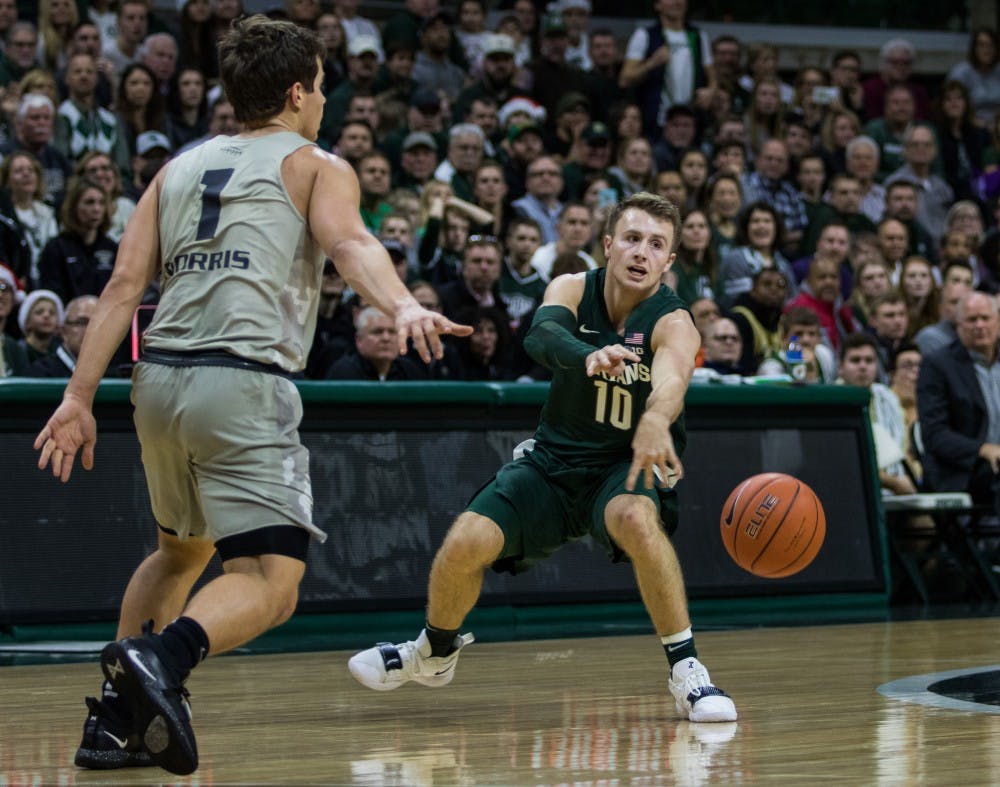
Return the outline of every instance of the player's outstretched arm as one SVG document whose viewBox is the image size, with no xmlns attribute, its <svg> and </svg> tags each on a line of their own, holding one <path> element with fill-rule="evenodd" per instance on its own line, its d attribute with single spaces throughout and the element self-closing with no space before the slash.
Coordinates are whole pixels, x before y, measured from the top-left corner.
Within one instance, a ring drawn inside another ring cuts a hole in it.
<svg viewBox="0 0 1000 787">
<path fill-rule="evenodd" d="M 543 303 L 537 311 L 524 343 L 525 350 L 533 359 L 550 369 L 585 368 L 589 377 L 602 371 L 616 376 L 623 372 L 626 362 L 636 362 L 640 359 L 631 350 L 616 344 L 597 349 L 576 337 L 576 322 L 577 308 L 584 292 L 585 274 L 570 274 L 555 278 L 547 287 Z"/>
<path fill-rule="evenodd" d="M 626 480 L 626 489 L 633 490 L 641 474 L 648 489 L 654 487 L 656 467 L 662 479 L 675 476 L 678 480 L 683 477 L 683 467 L 675 449 L 669 429 L 683 409 L 684 397 L 694 369 L 695 359 L 701 339 L 687 311 L 677 310 L 660 318 L 654 330 L 651 343 L 654 354 L 651 375 L 652 390 L 633 437 L 633 461 Z"/>
<path fill-rule="evenodd" d="M 159 191 L 167 168 L 163 168 L 143 195 L 130 219 L 120 244 L 113 273 L 101 295 L 86 332 L 77 364 L 65 391 L 62 402 L 35 440 L 34 448 L 41 451 L 38 466 L 44 470 L 51 462 L 52 472 L 64 482 L 69 480 L 77 452 L 82 449 L 81 461 L 85 469 L 92 469 L 96 436 L 96 424 L 92 414 L 93 399 L 99 383 L 127 331 L 144 292 L 155 275 L 159 265 L 158 205 Z"/>
<path fill-rule="evenodd" d="M 383 246 L 365 227 L 359 213 L 360 189 L 355 172 L 342 160 L 317 149 L 310 149 L 315 175 L 308 211 L 308 219 L 311 231 L 325 253 L 333 260 L 344 279 L 368 301 L 395 319 L 401 353 L 406 353 L 407 339 L 411 339 L 424 362 L 444 356 L 439 335 L 450 334 L 460 336 L 469 335 L 474 329 L 451 322 L 443 315 L 421 308 L 397 275 Z"/>
</svg>

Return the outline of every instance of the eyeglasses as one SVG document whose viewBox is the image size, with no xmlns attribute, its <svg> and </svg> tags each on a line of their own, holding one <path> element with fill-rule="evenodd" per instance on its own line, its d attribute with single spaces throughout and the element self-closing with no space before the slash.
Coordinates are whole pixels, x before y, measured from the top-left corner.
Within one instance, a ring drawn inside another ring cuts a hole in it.
<svg viewBox="0 0 1000 787">
<path fill-rule="evenodd" d="M 716 335 L 712 337 L 714 341 L 725 343 L 735 343 L 740 341 L 740 337 L 737 335 L 730 335 Z"/>
<path fill-rule="evenodd" d="M 921 365 L 921 361 L 918 360 L 914 361 L 907 361 L 899 362 L 896 366 L 896 370 L 918 370 Z"/>
</svg>

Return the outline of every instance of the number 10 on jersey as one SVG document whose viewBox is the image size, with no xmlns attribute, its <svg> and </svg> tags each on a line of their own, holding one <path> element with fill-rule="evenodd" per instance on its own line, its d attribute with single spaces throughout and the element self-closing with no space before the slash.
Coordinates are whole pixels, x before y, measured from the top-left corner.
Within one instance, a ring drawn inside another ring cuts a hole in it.
<svg viewBox="0 0 1000 787">
<path fill-rule="evenodd" d="M 600 423 L 608 423 L 615 428 L 626 431 L 632 428 L 632 394 L 628 389 L 615 385 L 610 385 L 604 380 L 593 380 L 596 390 L 595 420 Z"/>
</svg>

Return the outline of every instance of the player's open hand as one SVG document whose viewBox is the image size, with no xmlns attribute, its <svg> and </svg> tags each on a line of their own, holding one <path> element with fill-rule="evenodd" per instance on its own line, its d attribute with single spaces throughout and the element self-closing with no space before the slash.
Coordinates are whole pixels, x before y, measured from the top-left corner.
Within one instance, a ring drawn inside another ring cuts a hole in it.
<svg viewBox="0 0 1000 787">
<path fill-rule="evenodd" d="M 438 313 L 425 309 L 414 302 L 412 305 L 405 306 L 397 312 L 395 319 L 400 355 L 407 353 L 407 340 L 411 338 L 417 351 L 424 363 L 430 363 L 432 359 L 441 359 L 443 355 L 443 348 L 440 338 L 442 334 L 457 336 L 469 336 L 473 331 L 472 327 L 455 323 Z"/>
<path fill-rule="evenodd" d="M 603 347 L 589 354 L 586 359 L 586 374 L 591 377 L 600 372 L 613 376 L 623 375 L 627 363 L 635 363 L 640 361 L 639 355 L 621 345 L 616 344 Z"/>
<path fill-rule="evenodd" d="M 663 486 L 671 486 L 683 476 L 683 467 L 674 447 L 670 431 L 670 419 L 658 413 L 647 411 L 640 419 L 632 441 L 633 459 L 625 484 L 626 491 L 633 491 L 641 473 L 647 489 L 654 489 L 657 478 Z"/>
<path fill-rule="evenodd" d="M 77 452 L 82 448 L 81 464 L 89 471 L 93 466 L 96 437 L 96 422 L 89 407 L 73 397 L 66 397 L 38 435 L 34 443 L 34 449 L 42 451 L 37 466 L 43 470 L 51 463 L 53 475 L 61 479 L 64 483 L 69 480 Z"/>
</svg>

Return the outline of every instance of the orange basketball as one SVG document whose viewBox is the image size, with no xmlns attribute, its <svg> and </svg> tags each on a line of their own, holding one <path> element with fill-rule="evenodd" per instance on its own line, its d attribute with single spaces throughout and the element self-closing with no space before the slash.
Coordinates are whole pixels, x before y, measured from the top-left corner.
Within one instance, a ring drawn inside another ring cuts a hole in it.
<svg viewBox="0 0 1000 787">
<path fill-rule="evenodd" d="M 720 520 L 721 536 L 726 549 L 734 561 L 745 570 L 758 576 L 769 578 L 785 577 L 799 572 L 813 561 L 822 546 L 826 531 L 826 520 L 822 505 L 810 487 L 792 476 L 779 473 L 763 473 L 748 478 L 735 488 L 726 501 Z"/>
</svg>

